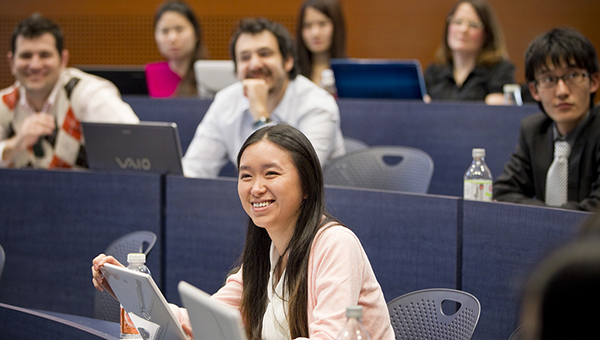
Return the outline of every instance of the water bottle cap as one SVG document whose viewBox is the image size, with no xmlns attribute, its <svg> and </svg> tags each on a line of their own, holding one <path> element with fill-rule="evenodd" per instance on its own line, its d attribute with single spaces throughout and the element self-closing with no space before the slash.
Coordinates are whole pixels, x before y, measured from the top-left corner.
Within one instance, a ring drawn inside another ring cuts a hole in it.
<svg viewBox="0 0 600 340">
<path fill-rule="evenodd" d="M 485 157 L 485 149 L 483 148 L 473 148 L 472 151 L 472 157 Z"/>
<path fill-rule="evenodd" d="M 505 84 L 503 87 L 503 92 L 515 92 L 519 91 L 520 93 L 520 85 L 518 84 Z"/>
<path fill-rule="evenodd" d="M 127 257 L 128 264 L 129 263 L 145 263 L 146 261 L 146 255 L 143 253 L 129 253 Z"/>
<path fill-rule="evenodd" d="M 325 78 L 326 77 L 333 77 L 333 75 L 334 75 L 332 70 L 330 69 L 325 69 L 324 71 L 323 69 L 321 76 Z"/>
<path fill-rule="evenodd" d="M 363 314 L 363 311 L 362 306 L 358 305 L 356 306 L 349 306 L 347 307 L 346 314 L 347 318 L 361 318 Z"/>
</svg>

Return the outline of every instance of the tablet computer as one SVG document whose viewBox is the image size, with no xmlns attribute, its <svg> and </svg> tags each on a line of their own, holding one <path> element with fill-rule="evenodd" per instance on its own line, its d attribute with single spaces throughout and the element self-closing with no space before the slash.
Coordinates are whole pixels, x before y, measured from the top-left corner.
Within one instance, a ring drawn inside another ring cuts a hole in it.
<svg viewBox="0 0 600 340">
<path fill-rule="evenodd" d="M 240 312 L 236 309 L 214 300 L 210 299 L 210 295 L 186 282 L 182 281 L 178 285 L 178 289 L 183 305 L 188 311 L 193 333 L 195 339 L 228 340 L 246 340 L 246 334 L 244 330 Z"/>
<path fill-rule="evenodd" d="M 85 141 L 86 156 L 89 168 L 96 170 L 141 171 L 164 174 L 183 174 L 181 159 L 182 154 L 177 125 L 172 122 L 141 122 L 137 124 L 81 122 Z"/>
<path fill-rule="evenodd" d="M 423 100 L 423 96 L 427 93 L 421 67 L 418 60 L 365 59 L 331 59 L 331 68 L 334 74 L 338 98 L 379 98 Z"/>
<path fill-rule="evenodd" d="M 132 321 L 144 339 L 163 340 L 187 340 L 188 338 L 184 332 L 179 321 L 175 317 L 163 295 L 150 275 L 125 268 L 109 264 L 105 264 L 101 269 L 103 275 L 107 280 L 122 306 L 128 313 Z"/>
</svg>

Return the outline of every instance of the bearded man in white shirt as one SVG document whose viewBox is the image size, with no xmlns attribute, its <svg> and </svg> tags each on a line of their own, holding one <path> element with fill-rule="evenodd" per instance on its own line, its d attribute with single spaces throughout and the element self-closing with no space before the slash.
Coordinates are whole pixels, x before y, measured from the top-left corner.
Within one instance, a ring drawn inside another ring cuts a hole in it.
<svg viewBox="0 0 600 340">
<path fill-rule="evenodd" d="M 255 130 L 265 125 L 284 122 L 297 128 L 305 134 L 314 146 L 322 166 L 332 159 L 345 154 L 344 142 L 340 127 L 339 109 L 334 97 L 298 73 L 295 63 L 295 47 L 289 32 L 281 25 L 262 18 L 242 20 L 230 44 L 230 53 L 234 61 L 236 75 L 240 81 L 224 89 L 218 93 L 199 126 L 183 160 L 184 174 L 190 177 L 216 177 L 228 160 L 235 164 L 235 158 L 244 141 Z"/>
</svg>

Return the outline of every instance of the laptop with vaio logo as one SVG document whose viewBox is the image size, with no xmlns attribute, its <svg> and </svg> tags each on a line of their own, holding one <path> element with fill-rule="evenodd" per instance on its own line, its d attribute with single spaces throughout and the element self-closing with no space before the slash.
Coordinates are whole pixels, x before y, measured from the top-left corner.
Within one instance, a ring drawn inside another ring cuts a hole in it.
<svg viewBox="0 0 600 340">
<path fill-rule="evenodd" d="M 86 154 L 89 168 L 95 170 L 130 171 L 138 171 L 165 174 L 183 174 L 181 161 L 182 155 L 177 125 L 170 122 L 141 122 L 137 124 L 123 124 L 82 122 Z"/>
</svg>

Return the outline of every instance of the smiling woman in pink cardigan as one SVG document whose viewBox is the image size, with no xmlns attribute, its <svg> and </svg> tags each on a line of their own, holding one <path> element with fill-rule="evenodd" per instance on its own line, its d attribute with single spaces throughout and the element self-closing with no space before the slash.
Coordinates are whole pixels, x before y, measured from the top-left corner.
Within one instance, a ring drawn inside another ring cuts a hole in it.
<svg viewBox="0 0 600 340">
<path fill-rule="evenodd" d="M 243 207 L 250 218 L 240 270 L 228 278 L 227 283 L 211 297 L 240 310 L 249 339 L 336 339 L 346 322 L 345 311 L 348 306 L 360 304 L 363 308 L 363 323 L 374 340 L 394 340 L 394 335 L 384 297 L 361 243 L 351 230 L 342 225 L 325 211 L 322 169 L 317 156 L 309 140 L 298 130 L 286 124 L 261 127 L 247 139 L 238 155 L 238 193 Z M 112 291 L 98 270 L 105 263 L 119 264 L 115 259 L 102 254 L 94 259 L 92 270 L 96 289 Z M 185 330 L 190 331 L 187 311 L 174 307 L 175 311 Z"/>
</svg>

